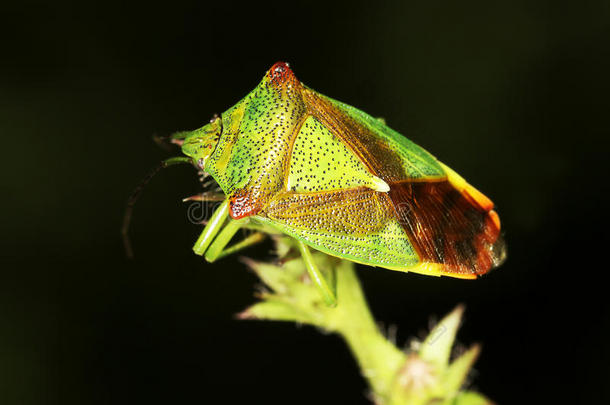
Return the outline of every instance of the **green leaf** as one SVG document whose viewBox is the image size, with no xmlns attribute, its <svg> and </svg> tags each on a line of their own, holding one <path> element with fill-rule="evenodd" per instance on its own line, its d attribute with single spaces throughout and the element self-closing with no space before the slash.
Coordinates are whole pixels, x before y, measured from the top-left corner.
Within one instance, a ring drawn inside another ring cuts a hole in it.
<svg viewBox="0 0 610 405">
<path fill-rule="evenodd" d="M 464 310 L 463 305 L 458 305 L 455 309 L 437 324 L 428 335 L 422 344 L 419 351 L 419 355 L 425 360 L 436 366 L 438 370 L 443 370 L 447 367 L 452 348 L 455 338 Z"/>
<path fill-rule="evenodd" d="M 242 261 L 255 272 L 260 279 L 270 288 L 275 292 L 279 294 L 286 294 L 288 291 L 288 286 L 291 282 L 290 276 L 280 267 L 269 263 L 257 262 L 247 258 L 242 258 Z"/>
<path fill-rule="evenodd" d="M 476 360 L 480 352 L 480 345 L 474 345 L 450 365 L 445 375 L 444 384 L 447 392 L 452 393 L 456 392 L 461 388 L 472 366 Z"/>
<path fill-rule="evenodd" d="M 312 319 L 307 316 L 307 315 L 288 303 L 275 299 L 269 298 L 264 301 L 256 304 L 250 307 L 236 316 L 240 319 L 258 319 L 284 321 L 290 321 L 300 323 L 306 323 L 313 324 Z"/>
</svg>

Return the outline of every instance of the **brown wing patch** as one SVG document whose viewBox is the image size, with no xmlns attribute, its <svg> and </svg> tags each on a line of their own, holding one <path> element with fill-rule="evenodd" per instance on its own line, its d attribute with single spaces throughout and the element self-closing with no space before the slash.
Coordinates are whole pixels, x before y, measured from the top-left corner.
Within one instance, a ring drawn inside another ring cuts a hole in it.
<svg viewBox="0 0 610 405">
<path fill-rule="evenodd" d="M 467 190 L 459 191 L 447 180 L 433 182 L 415 182 L 403 181 L 390 184 L 389 194 L 398 218 L 423 262 L 438 263 L 443 264 L 447 275 L 464 278 L 475 278 L 500 264 L 505 256 L 505 246 L 500 234 L 499 220 L 488 199 L 483 200 L 479 195 L 473 197 Z"/>
</svg>

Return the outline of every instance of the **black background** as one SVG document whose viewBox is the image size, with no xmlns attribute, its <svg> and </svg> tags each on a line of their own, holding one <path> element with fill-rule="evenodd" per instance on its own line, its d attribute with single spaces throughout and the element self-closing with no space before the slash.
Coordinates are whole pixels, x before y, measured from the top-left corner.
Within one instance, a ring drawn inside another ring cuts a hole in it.
<svg viewBox="0 0 610 405">
<path fill-rule="evenodd" d="M 444 315 L 460 302 L 468 306 L 459 338 L 460 344 L 484 343 L 471 385 L 499 403 L 602 403 L 610 399 L 607 388 L 610 332 L 608 328 L 606 217 L 607 165 L 610 52 L 610 6 L 604 1 L 559 2 L 320 2 L 213 3 L 178 1 L 165 3 L 23 2 L 3 6 L 0 45 L 0 129 L 2 137 L 2 268 L 0 284 L 0 395 L 2 404 L 238 403 L 366 403 L 366 384 L 340 338 L 290 324 L 236 321 L 232 316 L 252 303 L 257 279 L 234 256 L 210 266 L 189 250 L 201 229 L 189 222 L 181 198 L 199 191 L 194 170 L 182 166 L 164 171 L 150 184 L 137 208 L 132 233 L 137 259 L 127 261 L 118 235 L 125 199 L 144 174 L 159 160 L 178 153 L 157 148 L 150 136 L 198 127 L 248 93 L 277 59 L 289 61 L 298 78 L 314 89 L 386 119 L 388 124 L 436 155 L 495 200 L 510 249 L 505 266 L 476 282 L 433 278 L 362 267 L 358 271 L 375 316 L 386 325 L 397 325 L 400 345 L 425 332 L 432 318 Z M 269 243 L 246 254 L 268 259 Z"/>
</svg>

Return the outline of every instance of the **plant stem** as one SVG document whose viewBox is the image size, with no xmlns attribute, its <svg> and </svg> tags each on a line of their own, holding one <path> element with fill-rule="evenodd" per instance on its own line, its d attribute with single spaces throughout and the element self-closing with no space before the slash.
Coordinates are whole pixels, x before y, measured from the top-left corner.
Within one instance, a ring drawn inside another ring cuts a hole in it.
<svg viewBox="0 0 610 405">
<path fill-rule="evenodd" d="M 342 335 L 357 361 L 363 373 L 376 395 L 382 395 L 388 392 L 397 371 L 405 361 L 405 354 L 383 336 L 373 318 L 369 309 L 352 262 L 342 261 L 337 267 L 338 298 L 342 304 L 337 307 L 335 315 L 337 322 L 336 331 Z"/>
<path fill-rule="evenodd" d="M 245 260 L 271 290 L 260 295 L 261 301 L 253 305 L 238 316 L 243 319 L 260 319 L 290 321 L 310 324 L 327 331 L 341 335 L 348 345 L 372 391 L 375 403 L 379 405 L 428 405 L 432 403 L 446 405 L 483 405 L 490 404 L 489 400 L 478 394 L 460 390 L 479 352 L 479 345 L 475 346 L 450 363 L 450 354 L 464 308 L 459 306 L 438 323 L 416 351 L 405 352 L 385 337 L 379 329 L 370 311 L 352 262 L 331 257 L 319 252 L 315 252 L 298 259 L 284 260 L 281 265 Z M 308 261 L 313 264 L 314 259 L 320 270 L 336 275 L 336 297 L 338 304 L 333 308 L 326 305 L 315 283 L 308 278 Z M 284 236 L 276 239 L 278 255 L 282 257 L 297 249 L 294 242 Z"/>
</svg>

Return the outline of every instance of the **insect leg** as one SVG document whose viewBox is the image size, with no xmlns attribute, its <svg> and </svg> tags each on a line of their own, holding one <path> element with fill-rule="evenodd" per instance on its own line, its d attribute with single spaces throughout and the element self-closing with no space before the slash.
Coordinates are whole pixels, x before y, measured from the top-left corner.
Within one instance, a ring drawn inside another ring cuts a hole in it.
<svg viewBox="0 0 610 405">
<path fill-rule="evenodd" d="M 205 253 L 205 258 L 208 262 L 212 262 L 235 252 L 260 242 L 265 239 L 265 234 L 258 232 L 253 233 L 241 241 L 234 244 L 228 247 L 227 246 L 237 231 L 242 228 L 247 220 L 231 220 L 218 235 Z"/>
<path fill-rule="evenodd" d="M 329 286 L 323 275 L 315 263 L 312 255 L 307 246 L 302 241 L 297 241 L 299 249 L 305 263 L 306 268 L 311 279 L 317 287 L 327 306 L 334 307 L 337 305 L 337 301 L 335 293 Z"/>
<path fill-rule="evenodd" d="M 221 229 L 228 217 L 229 207 L 229 200 L 225 199 L 217 209 L 216 209 L 193 247 L 193 251 L 198 255 L 203 255 Z"/>
</svg>

